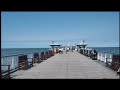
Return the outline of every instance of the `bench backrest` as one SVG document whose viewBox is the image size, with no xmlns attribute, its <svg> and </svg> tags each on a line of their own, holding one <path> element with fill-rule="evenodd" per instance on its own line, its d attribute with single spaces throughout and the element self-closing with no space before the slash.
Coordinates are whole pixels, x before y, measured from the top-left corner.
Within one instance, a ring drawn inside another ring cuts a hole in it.
<svg viewBox="0 0 120 90">
<path fill-rule="evenodd" d="M 27 55 L 21 55 L 23 56 L 19 56 L 19 62 L 22 62 L 27 60 Z"/>
<path fill-rule="evenodd" d="M 113 55 L 112 59 L 111 68 L 116 71 L 117 71 L 120 66 L 120 55 Z"/>
<path fill-rule="evenodd" d="M 39 54 L 38 53 L 34 53 L 34 58 L 38 58 L 39 56 Z"/>
</svg>

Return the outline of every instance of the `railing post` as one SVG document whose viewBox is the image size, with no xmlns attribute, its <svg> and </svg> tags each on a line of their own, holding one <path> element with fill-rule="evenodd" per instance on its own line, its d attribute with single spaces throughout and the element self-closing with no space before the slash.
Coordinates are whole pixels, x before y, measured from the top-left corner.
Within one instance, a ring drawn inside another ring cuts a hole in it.
<svg viewBox="0 0 120 90">
<path fill-rule="evenodd" d="M 97 60 L 100 60 L 100 53 L 98 51 Z"/>
<path fill-rule="evenodd" d="M 101 60 L 101 53 L 99 51 L 99 60 Z"/>
<path fill-rule="evenodd" d="M 35 63 L 35 56 L 33 56 L 33 63 Z"/>
<path fill-rule="evenodd" d="M 106 66 L 107 68 L 109 63 L 108 62 L 108 58 L 106 58 Z"/>
<path fill-rule="evenodd" d="M 8 79 L 10 79 L 10 65 L 8 65 Z"/>
<path fill-rule="evenodd" d="M 24 70 L 27 70 L 28 66 L 28 61 L 23 61 L 25 62 L 24 65 L 25 65 Z"/>
<path fill-rule="evenodd" d="M 32 68 L 33 66 L 33 57 L 32 59 Z"/>
<path fill-rule="evenodd" d="M 85 50 L 83 50 L 83 54 L 85 55 Z"/>
<path fill-rule="evenodd" d="M 101 60 L 103 63 L 103 53 L 101 53 Z"/>
<path fill-rule="evenodd" d="M 46 55 L 44 51 L 44 60 L 46 60 Z"/>
<path fill-rule="evenodd" d="M 28 59 L 26 62 L 26 71 L 28 68 Z"/>
<path fill-rule="evenodd" d="M 112 54 L 110 54 L 110 62 L 112 62 Z"/>
<path fill-rule="evenodd" d="M 12 56 L 11 59 L 12 60 L 11 63 L 11 68 L 14 69 L 14 56 Z"/>
<path fill-rule="evenodd" d="M 20 70 L 20 60 L 18 58 L 18 70 Z"/>
<path fill-rule="evenodd" d="M 104 52 L 102 56 L 103 62 L 104 64 L 105 62 L 105 56 L 104 58 L 105 54 Z"/>
<path fill-rule="evenodd" d="M 37 58 L 37 63 L 39 63 L 39 53 L 36 55 L 38 55 Z"/>
<path fill-rule="evenodd" d="M 105 53 L 105 58 L 104 59 L 106 60 L 104 60 L 106 64 L 107 53 Z"/>
<path fill-rule="evenodd" d="M 99 51 L 99 61 L 101 59 L 101 55 Z"/>
</svg>

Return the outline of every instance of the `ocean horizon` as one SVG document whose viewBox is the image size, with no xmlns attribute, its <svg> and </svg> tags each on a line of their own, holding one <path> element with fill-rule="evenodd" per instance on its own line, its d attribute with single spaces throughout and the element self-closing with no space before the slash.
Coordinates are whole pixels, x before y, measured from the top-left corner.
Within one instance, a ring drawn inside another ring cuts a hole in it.
<svg viewBox="0 0 120 90">
<path fill-rule="evenodd" d="M 1 48 L 1 57 L 6 56 L 14 55 L 25 54 L 39 52 L 39 53 L 45 51 L 47 51 L 51 48 Z M 120 51 L 119 51 L 120 47 L 86 47 L 88 48 L 92 48 L 92 49 L 97 51 L 98 52 L 106 53 L 113 54 L 120 54 L 119 52 L 120 52 Z"/>
<path fill-rule="evenodd" d="M 1 48 L 1 57 L 6 56 L 14 55 L 25 54 L 33 53 L 40 52 L 47 51 L 51 48 Z"/>
</svg>

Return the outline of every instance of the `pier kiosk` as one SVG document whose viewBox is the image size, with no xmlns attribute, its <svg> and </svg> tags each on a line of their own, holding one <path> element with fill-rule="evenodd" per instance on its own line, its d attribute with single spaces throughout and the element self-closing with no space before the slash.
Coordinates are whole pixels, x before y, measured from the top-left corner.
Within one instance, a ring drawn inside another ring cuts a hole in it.
<svg viewBox="0 0 120 90">
<path fill-rule="evenodd" d="M 77 46 L 79 50 L 78 50 L 81 54 L 85 54 L 85 49 L 87 45 L 88 44 L 83 43 L 85 42 L 85 40 L 81 40 L 80 44 L 77 45 Z"/>
<path fill-rule="evenodd" d="M 53 41 L 52 40 L 52 44 L 49 45 L 51 46 L 54 56 L 57 52 L 58 54 L 59 48 L 61 45 L 56 43 Z"/>
</svg>

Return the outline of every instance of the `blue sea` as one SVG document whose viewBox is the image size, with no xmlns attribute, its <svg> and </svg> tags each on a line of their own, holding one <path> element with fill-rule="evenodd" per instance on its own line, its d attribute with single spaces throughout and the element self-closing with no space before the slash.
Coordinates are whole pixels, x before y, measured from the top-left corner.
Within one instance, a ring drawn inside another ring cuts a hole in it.
<svg viewBox="0 0 120 90">
<path fill-rule="evenodd" d="M 13 55 L 24 54 L 38 52 L 47 51 L 51 48 L 5 48 L 7 49 L 3 48 L 5 49 L 1 49 L 1 56 L 8 56 Z M 88 47 L 91 48 L 99 52 L 107 53 L 112 54 L 120 54 L 120 50 L 119 52 L 120 48 L 118 47 Z"/>
<path fill-rule="evenodd" d="M 38 52 L 48 51 L 50 48 L 3 48 L 5 49 L 1 49 L 1 57 L 4 56 L 16 55 L 23 54 L 33 53 Z"/>
<path fill-rule="evenodd" d="M 88 48 L 92 48 L 92 49 L 97 51 L 98 52 L 106 53 L 113 54 L 120 54 L 120 47 L 90 47 Z"/>
</svg>

